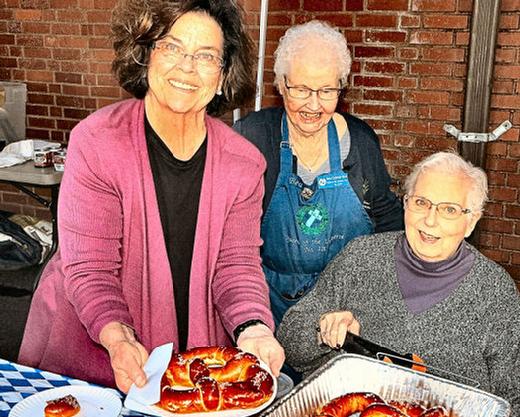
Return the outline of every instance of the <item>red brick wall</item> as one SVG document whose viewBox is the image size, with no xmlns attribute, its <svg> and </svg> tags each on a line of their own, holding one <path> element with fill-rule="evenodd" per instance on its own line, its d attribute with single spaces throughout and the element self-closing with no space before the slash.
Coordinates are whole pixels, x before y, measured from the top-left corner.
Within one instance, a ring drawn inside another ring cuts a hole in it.
<svg viewBox="0 0 520 417">
<path fill-rule="evenodd" d="M 347 38 L 354 56 L 354 61 L 344 108 L 369 122 L 379 132 L 390 174 L 397 179 L 402 179 L 419 159 L 432 152 L 456 147 L 456 140 L 441 130 L 445 122 L 461 127 L 468 53 L 469 32 L 473 1 L 467 0 L 270 0 L 263 105 L 279 104 L 280 100 L 272 85 L 272 54 L 279 38 L 290 25 L 316 18 L 327 20 L 340 27 Z M 124 97 L 110 74 L 111 49 L 108 38 L 110 11 L 116 0 L 0 0 L 0 80 L 18 80 L 28 83 L 27 137 L 66 141 L 71 128 L 82 118 L 97 108 Z M 518 188 L 520 181 L 519 161 L 520 151 L 520 0 L 502 0 L 490 123 L 490 131 L 507 118 L 513 123 L 513 129 L 487 148 L 487 170 L 490 181 L 490 201 L 483 219 L 480 246 L 485 254 L 503 265 L 520 282 L 520 212 Z M 7 186 L 1 186 L 0 208 L 31 214 L 38 210 L 26 198 Z M 258 38 L 260 0 L 242 0 L 253 35 Z"/>
<path fill-rule="evenodd" d="M 122 98 L 123 94 L 110 74 L 110 63 L 112 55 L 108 38 L 110 14 L 116 0 L 0 0 L 0 80 L 27 82 L 28 95 L 26 124 L 28 138 L 66 142 L 70 131 L 77 122 L 98 108 Z M 29 197 L 10 186 L 0 184 L 0 209 L 48 218 L 48 211 Z M 38 193 L 49 197 L 48 189 L 36 189 Z"/>
<path fill-rule="evenodd" d="M 341 28 L 349 43 L 354 59 L 348 90 L 343 107 L 369 122 L 379 133 L 389 171 L 394 178 L 401 179 L 410 171 L 411 166 L 426 155 L 439 150 L 456 149 L 456 139 L 446 134 L 442 128 L 446 122 L 460 128 L 462 123 L 469 38 L 473 0 L 270 0 L 269 27 L 267 40 L 264 105 L 280 104 L 280 100 L 272 86 L 272 54 L 279 38 L 288 26 L 315 18 L 326 20 Z M 502 0 L 502 6 L 489 131 L 508 118 L 514 127 L 494 143 L 488 144 L 486 170 L 489 175 L 491 200 L 481 221 L 480 249 L 488 256 L 503 265 L 520 284 L 520 210 L 519 201 L 520 169 L 519 165 L 520 149 L 520 0 Z M 260 0 L 245 0 L 252 24 L 259 22 Z"/>
</svg>

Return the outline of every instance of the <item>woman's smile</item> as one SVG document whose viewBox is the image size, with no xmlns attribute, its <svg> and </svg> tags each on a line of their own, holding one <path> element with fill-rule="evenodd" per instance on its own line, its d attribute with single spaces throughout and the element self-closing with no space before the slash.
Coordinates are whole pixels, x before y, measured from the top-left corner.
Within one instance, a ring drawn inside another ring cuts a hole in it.
<svg viewBox="0 0 520 417">
<path fill-rule="evenodd" d="M 170 85 L 177 89 L 189 92 L 197 90 L 198 88 L 197 86 L 184 82 L 177 80 L 169 80 Z"/>
<path fill-rule="evenodd" d="M 321 112 L 312 112 L 300 111 L 299 113 L 300 117 L 304 122 L 313 123 L 319 120 L 323 113 Z"/>
<path fill-rule="evenodd" d="M 437 237 L 433 235 L 427 233 L 421 230 L 419 232 L 421 238 L 423 242 L 433 244 L 437 243 L 439 241 L 440 237 Z"/>
</svg>

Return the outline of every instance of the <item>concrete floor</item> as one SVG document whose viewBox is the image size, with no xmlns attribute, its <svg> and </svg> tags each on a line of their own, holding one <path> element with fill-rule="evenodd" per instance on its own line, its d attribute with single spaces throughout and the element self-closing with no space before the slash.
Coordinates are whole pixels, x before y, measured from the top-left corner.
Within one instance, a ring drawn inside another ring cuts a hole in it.
<svg viewBox="0 0 520 417">
<path fill-rule="evenodd" d="M 34 267 L 16 271 L 0 271 L 0 358 L 6 359 L 12 361 L 16 361 L 20 344 L 22 339 L 23 333 L 32 296 L 32 289 L 35 281 L 40 271 L 40 267 Z"/>
</svg>

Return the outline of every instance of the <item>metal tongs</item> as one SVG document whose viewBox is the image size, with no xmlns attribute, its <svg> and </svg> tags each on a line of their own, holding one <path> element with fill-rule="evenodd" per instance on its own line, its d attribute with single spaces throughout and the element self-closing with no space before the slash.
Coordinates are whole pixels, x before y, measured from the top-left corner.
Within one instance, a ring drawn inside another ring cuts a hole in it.
<svg viewBox="0 0 520 417">
<path fill-rule="evenodd" d="M 427 369 L 423 360 L 417 355 L 413 353 L 402 354 L 386 347 L 381 346 L 354 334 L 348 332 L 341 349 L 349 353 L 354 353 L 378 359 L 388 363 L 392 363 L 418 371 L 422 372 L 426 372 Z"/>
<path fill-rule="evenodd" d="M 340 349 L 348 353 L 354 353 L 373 358 L 405 367 L 420 372 L 424 372 L 441 377 L 446 378 L 478 388 L 479 382 L 471 378 L 440 368 L 425 364 L 424 360 L 417 355 L 413 353 L 402 354 L 386 347 L 374 343 L 364 338 L 351 333 L 347 333 L 345 340 Z"/>
</svg>

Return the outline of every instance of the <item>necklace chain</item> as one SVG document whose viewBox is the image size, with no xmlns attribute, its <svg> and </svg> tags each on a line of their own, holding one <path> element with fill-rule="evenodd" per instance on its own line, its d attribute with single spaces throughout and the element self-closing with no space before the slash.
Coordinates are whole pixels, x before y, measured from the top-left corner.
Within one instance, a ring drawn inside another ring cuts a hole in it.
<svg viewBox="0 0 520 417">
<path fill-rule="evenodd" d="M 298 146 L 296 146 L 296 142 L 294 140 L 290 140 L 292 149 L 298 160 L 298 162 L 310 171 L 314 170 L 311 168 L 316 168 L 315 166 L 322 157 L 326 146 L 324 146 L 323 142 L 327 137 L 326 135 L 325 138 L 320 138 L 319 141 L 320 141 L 319 150 L 314 158 L 310 163 L 302 158 L 301 154 L 298 150 Z M 305 148 L 305 146 L 302 147 Z"/>
<path fill-rule="evenodd" d="M 322 148 L 311 163 L 308 162 L 303 159 L 295 148 L 293 148 L 295 154 L 297 158 L 299 163 L 304 166 L 307 170 L 312 171 L 315 166 L 322 156 L 323 154 L 323 150 Z"/>
</svg>

